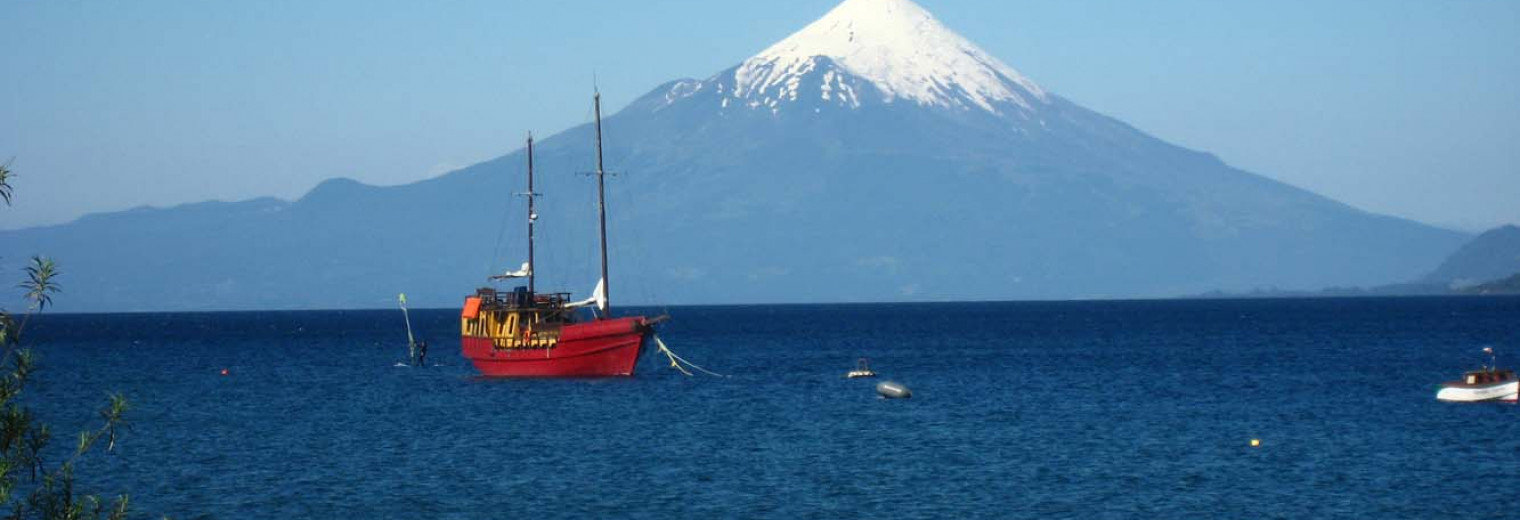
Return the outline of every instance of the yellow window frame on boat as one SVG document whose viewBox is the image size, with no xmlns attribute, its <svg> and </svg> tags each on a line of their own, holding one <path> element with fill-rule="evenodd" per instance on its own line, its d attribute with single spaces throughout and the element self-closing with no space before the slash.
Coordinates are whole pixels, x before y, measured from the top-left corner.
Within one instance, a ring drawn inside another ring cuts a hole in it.
<svg viewBox="0 0 1520 520">
<path fill-rule="evenodd" d="M 489 337 L 496 348 L 551 348 L 557 344 L 559 335 L 546 331 L 525 333 L 523 327 L 524 317 L 531 324 L 539 321 L 538 313 L 503 311 L 482 311 L 475 319 L 461 318 L 461 330 L 464 336 Z"/>
</svg>

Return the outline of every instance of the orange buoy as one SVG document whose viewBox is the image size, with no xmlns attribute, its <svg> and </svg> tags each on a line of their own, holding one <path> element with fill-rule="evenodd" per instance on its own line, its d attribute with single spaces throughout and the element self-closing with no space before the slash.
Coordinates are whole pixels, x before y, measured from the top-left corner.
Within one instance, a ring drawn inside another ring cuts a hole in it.
<svg viewBox="0 0 1520 520">
<path fill-rule="evenodd" d="M 224 368 L 224 369 L 221 370 L 220 373 L 222 376 L 226 376 L 229 374 L 229 370 Z"/>
</svg>

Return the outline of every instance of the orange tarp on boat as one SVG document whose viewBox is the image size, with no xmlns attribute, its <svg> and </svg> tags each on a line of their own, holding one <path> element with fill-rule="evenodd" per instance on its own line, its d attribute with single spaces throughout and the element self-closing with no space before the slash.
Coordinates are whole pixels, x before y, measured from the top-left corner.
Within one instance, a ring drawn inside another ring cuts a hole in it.
<svg viewBox="0 0 1520 520">
<path fill-rule="evenodd" d="M 465 319 L 474 319 L 478 317 L 480 308 L 482 301 L 479 297 L 468 297 L 465 301 L 461 317 Z"/>
</svg>

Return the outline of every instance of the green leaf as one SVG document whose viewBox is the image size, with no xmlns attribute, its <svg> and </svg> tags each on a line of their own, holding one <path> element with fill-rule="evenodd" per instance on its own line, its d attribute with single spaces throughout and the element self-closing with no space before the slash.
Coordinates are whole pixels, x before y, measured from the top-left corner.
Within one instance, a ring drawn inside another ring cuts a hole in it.
<svg viewBox="0 0 1520 520">
<path fill-rule="evenodd" d="M 12 198 L 12 188 L 9 181 L 13 174 L 9 168 L 10 160 L 4 164 L 0 164 L 0 198 L 3 198 L 6 205 L 10 205 Z"/>
<path fill-rule="evenodd" d="M 52 259 L 40 256 L 32 256 L 31 264 L 24 269 L 28 278 L 17 286 L 27 291 L 25 297 L 32 302 L 32 308 L 39 311 L 44 309 L 50 304 L 52 299 L 51 295 L 62 290 L 54 280 L 58 273 L 55 263 Z"/>
</svg>

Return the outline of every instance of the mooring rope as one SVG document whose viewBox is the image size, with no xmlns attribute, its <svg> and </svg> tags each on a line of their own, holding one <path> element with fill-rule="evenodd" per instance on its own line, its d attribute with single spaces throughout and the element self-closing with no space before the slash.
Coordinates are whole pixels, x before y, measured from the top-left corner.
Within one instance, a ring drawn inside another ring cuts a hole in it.
<svg viewBox="0 0 1520 520">
<path fill-rule="evenodd" d="M 671 366 L 687 376 L 694 375 L 684 367 L 683 364 L 706 374 L 716 377 L 727 378 L 731 376 L 716 373 L 688 361 L 676 354 L 667 347 L 660 338 L 656 335 L 654 339 L 659 348 L 659 351 L 667 356 L 671 362 Z"/>
</svg>

